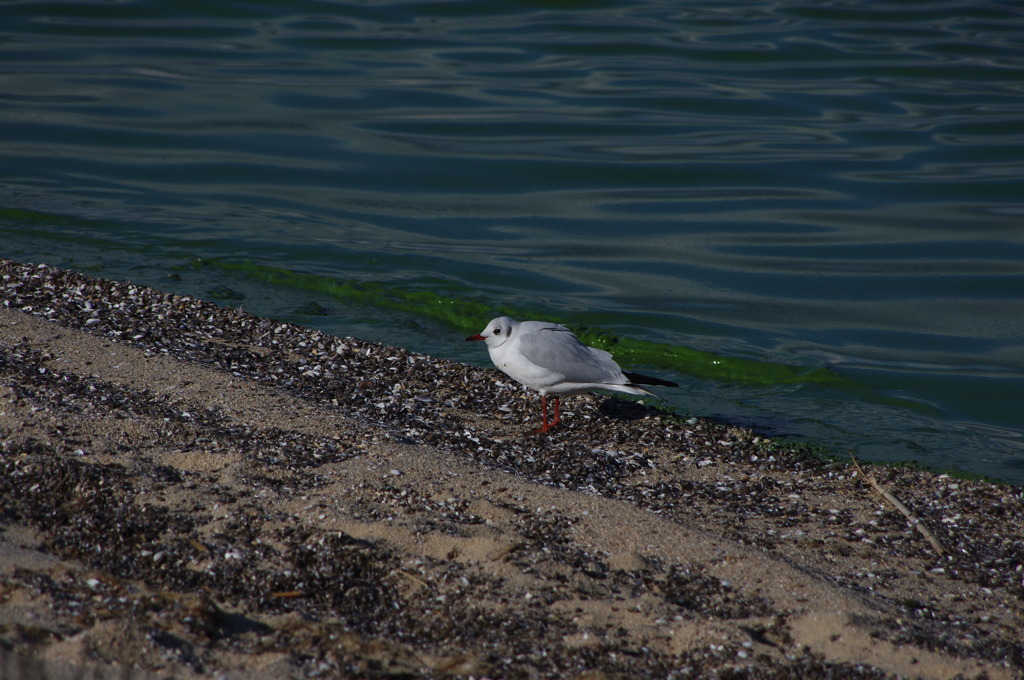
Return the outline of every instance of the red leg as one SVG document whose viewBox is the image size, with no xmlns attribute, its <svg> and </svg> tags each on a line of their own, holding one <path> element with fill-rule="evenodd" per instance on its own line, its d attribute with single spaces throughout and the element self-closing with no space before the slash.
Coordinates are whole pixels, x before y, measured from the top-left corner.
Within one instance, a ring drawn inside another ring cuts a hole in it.
<svg viewBox="0 0 1024 680">
<path fill-rule="evenodd" d="M 555 410 L 554 419 L 550 422 L 548 422 L 547 400 L 546 395 L 542 395 L 542 427 L 534 431 L 537 433 L 545 433 L 560 422 L 560 401 L 559 397 L 554 397 L 554 404 Z"/>
</svg>

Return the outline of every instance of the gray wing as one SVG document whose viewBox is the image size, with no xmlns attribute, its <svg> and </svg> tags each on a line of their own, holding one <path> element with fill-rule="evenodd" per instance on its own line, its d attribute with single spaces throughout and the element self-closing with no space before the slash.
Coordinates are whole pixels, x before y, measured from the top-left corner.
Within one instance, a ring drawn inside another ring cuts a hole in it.
<svg viewBox="0 0 1024 680">
<path fill-rule="evenodd" d="M 608 352 L 587 346 L 580 342 L 570 330 L 563 326 L 537 322 L 537 327 L 522 330 L 519 341 L 519 349 L 524 357 L 535 364 L 564 375 L 564 381 L 575 383 L 620 384 L 625 382 L 620 368 Z"/>
</svg>

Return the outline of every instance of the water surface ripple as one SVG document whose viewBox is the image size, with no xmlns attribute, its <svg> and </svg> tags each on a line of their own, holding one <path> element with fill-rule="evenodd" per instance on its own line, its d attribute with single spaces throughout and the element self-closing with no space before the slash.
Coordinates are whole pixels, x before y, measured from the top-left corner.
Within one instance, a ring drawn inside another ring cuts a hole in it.
<svg viewBox="0 0 1024 680">
<path fill-rule="evenodd" d="M 692 379 L 670 400 L 680 411 L 750 422 L 778 433 L 807 436 L 881 460 L 916 460 L 1024 481 L 1024 6 L 1015 2 L 619 2 L 607 0 L 470 3 L 412 2 L 55 2 L 6 2 L 0 8 L 1 256 L 49 262 L 204 296 L 219 292 L 252 310 L 477 363 L 486 361 L 431 320 L 319 298 L 327 316 L 300 315 L 312 293 L 274 287 L 214 268 L 184 266 L 195 259 L 251 260 L 300 273 L 367 281 L 520 307 L 640 339 L 807 367 L 827 365 L 918 410 L 809 386 L 756 388 Z"/>
</svg>

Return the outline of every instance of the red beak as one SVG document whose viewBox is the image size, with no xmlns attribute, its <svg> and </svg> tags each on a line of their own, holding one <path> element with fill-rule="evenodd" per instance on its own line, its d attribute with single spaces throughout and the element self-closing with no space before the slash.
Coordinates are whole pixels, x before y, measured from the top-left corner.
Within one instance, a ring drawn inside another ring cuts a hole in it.
<svg viewBox="0 0 1024 680">
<path fill-rule="evenodd" d="M 470 336 L 465 339 L 465 341 L 476 341 L 485 340 L 485 337 L 479 334 L 475 334 Z"/>
</svg>

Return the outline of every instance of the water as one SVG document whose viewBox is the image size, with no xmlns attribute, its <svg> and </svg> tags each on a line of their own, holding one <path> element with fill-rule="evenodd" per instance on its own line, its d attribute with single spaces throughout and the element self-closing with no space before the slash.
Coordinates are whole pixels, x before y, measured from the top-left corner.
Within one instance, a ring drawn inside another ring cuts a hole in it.
<svg viewBox="0 0 1024 680">
<path fill-rule="evenodd" d="M 506 308 L 615 334 L 639 367 L 682 382 L 667 398 L 676 411 L 753 424 L 773 434 L 808 438 L 871 460 L 914 460 L 1024 483 L 1024 7 L 1017 2 L 631 2 L 352 3 L 249 0 L 234 2 L 8 2 L 0 6 L 0 256 L 45 262 L 210 298 L 259 313 L 483 365 L 487 356 L 464 338 L 459 312 L 482 326 L 492 309 Z M 840 384 L 802 379 L 829 368 Z M 679 358 L 670 347 L 714 353 Z M 785 380 L 772 371 L 779 363 L 793 368 Z"/>
</svg>

